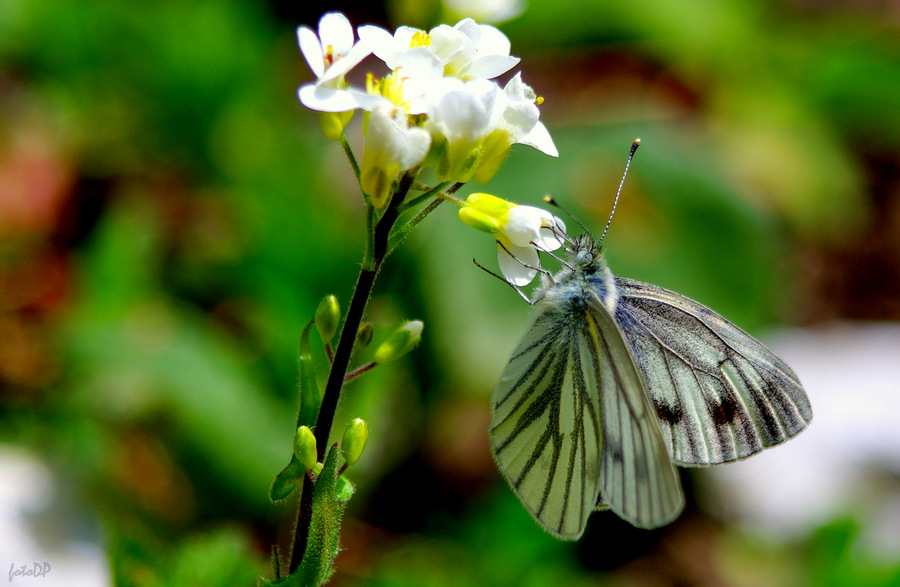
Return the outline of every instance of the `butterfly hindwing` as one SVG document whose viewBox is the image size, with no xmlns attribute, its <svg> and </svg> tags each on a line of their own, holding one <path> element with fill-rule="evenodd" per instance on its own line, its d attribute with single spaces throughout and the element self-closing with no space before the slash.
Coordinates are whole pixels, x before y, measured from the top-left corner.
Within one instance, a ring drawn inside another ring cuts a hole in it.
<svg viewBox="0 0 900 587">
<path fill-rule="evenodd" d="M 710 465 L 745 458 L 767 447 L 781 443 L 803 430 L 812 418 L 811 404 L 796 375 L 785 363 L 761 343 L 716 313 L 686 297 L 659 287 L 629 279 L 615 278 L 618 297 L 615 317 L 632 351 L 658 416 L 663 436 L 677 464 L 692 466 Z"/>
<path fill-rule="evenodd" d="M 603 457 L 601 467 L 601 498 L 598 504 L 600 509 L 608 508 L 636 527 L 654 528 L 671 522 L 683 510 L 684 500 L 678 476 L 661 434 L 654 410 L 620 330 L 598 298 L 589 306 L 587 334 L 596 350 L 595 355 L 600 358 L 600 370 L 604 375 L 601 383 L 604 435 Z"/>
</svg>

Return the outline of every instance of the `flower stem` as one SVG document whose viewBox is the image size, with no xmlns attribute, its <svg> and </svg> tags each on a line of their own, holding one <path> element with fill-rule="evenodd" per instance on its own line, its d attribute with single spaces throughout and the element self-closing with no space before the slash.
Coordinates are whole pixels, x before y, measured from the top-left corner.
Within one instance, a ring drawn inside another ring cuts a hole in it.
<svg viewBox="0 0 900 587">
<path fill-rule="evenodd" d="M 388 236 L 399 215 L 399 209 L 415 180 L 415 174 L 407 173 L 402 178 L 386 209 L 374 227 L 371 266 L 363 266 L 359 274 L 334 354 L 321 405 L 314 430 L 319 462 L 324 459 L 333 422 L 341 392 L 351 359 L 355 342 L 379 269 L 388 252 Z M 313 484 L 309 478 L 305 476 L 303 484 L 291 555 L 290 574 L 299 567 L 306 549 L 312 513 Z"/>
<path fill-rule="evenodd" d="M 452 195 L 465 184 L 458 182 L 445 191 L 441 191 L 447 184 L 445 183 L 431 189 L 425 196 L 430 197 L 436 196 L 432 201 L 410 220 L 403 225 L 394 233 L 390 235 L 388 255 L 395 250 L 415 227 L 431 213 L 441 204 L 445 201 L 451 201 L 459 205 L 463 205 L 462 201 Z M 424 197 L 420 196 L 404 204 L 402 212 L 409 208 L 412 202 L 418 203 Z"/>
<path fill-rule="evenodd" d="M 360 174 L 360 168 L 351 147 L 348 142 L 345 135 L 342 133 L 339 140 L 342 147 L 347 157 L 357 179 L 359 182 Z"/>
</svg>

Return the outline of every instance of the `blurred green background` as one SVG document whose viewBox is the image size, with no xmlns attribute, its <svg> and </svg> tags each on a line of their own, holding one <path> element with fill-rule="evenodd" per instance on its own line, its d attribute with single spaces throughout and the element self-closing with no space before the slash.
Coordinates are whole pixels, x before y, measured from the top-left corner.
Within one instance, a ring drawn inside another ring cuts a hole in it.
<svg viewBox="0 0 900 587">
<path fill-rule="evenodd" d="M 340 148 L 321 136 L 317 115 L 298 105 L 295 88 L 312 77 L 294 39 L 297 24 L 315 25 L 324 10 L 343 10 L 354 24 L 435 26 L 441 7 L 424 2 L 306 4 L 242 0 L 3 0 L 0 17 L 0 444 L 32 450 L 51 469 L 76 525 L 108 552 L 111 580 L 120 585 L 248 585 L 269 571 L 270 544 L 286 542 L 295 505 L 269 505 L 268 484 L 288 460 L 296 408 L 296 347 L 300 330 L 326 293 L 348 301 L 362 253 L 360 197 Z M 541 113 L 561 153 L 557 160 L 517 145 L 499 174 L 486 186 L 467 185 L 459 194 L 484 191 L 534 206 L 550 192 L 598 234 L 605 221 L 632 139 L 643 139 L 606 245 L 613 272 L 671 288 L 705 303 L 755 334 L 780 324 L 811 326 L 839 319 L 898 321 L 900 314 L 900 17 L 896 3 L 769 1 L 532 0 L 521 17 L 498 26 L 509 36 L 525 80 L 545 99 Z M 900 585 L 900 562 L 868 552 L 858 539 L 861 522 L 842 512 L 802 536 L 761 538 L 695 504 L 692 488 L 704 473 L 684 474 L 690 505 L 676 524 L 650 532 L 632 529 L 610 514 L 595 514 L 581 542 L 557 543 L 535 525 L 494 470 L 486 439 L 492 385 L 527 323 L 529 310 L 513 292 L 471 265 L 472 257 L 494 267 L 496 251 L 489 239 L 462 225 L 446 205 L 428 219 L 383 270 L 368 316 L 382 337 L 403 317 L 425 321 L 424 340 L 415 353 L 348 386 L 334 429 L 358 416 L 370 421 L 370 446 L 351 476 L 359 489 L 348 510 L 334 585 Z M 351 144 L 361 145 L 358 119 L 350 129 Z"/>
</svg>

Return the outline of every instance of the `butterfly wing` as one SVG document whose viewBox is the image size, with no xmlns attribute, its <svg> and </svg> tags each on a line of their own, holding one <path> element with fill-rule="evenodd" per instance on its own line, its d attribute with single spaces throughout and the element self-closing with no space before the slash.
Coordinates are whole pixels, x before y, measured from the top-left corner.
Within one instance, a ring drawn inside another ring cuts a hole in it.
<svg viewBox="0 0 900 587">
<path fill-rule="evenodd" d="M 601 492 L 598 508 L 608 508 L 636 527 L 653 528 L 667 524 L 676 518 L 684 507 L 684 499 L 678 476 L 658 425 L 655 412 L 634 360 L 616 323 L 597 297 L 590 305 L 587 323 L 587 333 L 600 358 L 600 371 L 611 376 L 603 378 L 602 397 L 604 440 L 601 469 Z"/>
<path fill-rule="evenodd" d="M 556 537 L 570 540 L 577 539 L 583 532 L 587 517 L 594 507 L 599 493 L 600 453 L 602 444 L 601 411 L 598 390 L 598 372 L 591 366 L 595 361 L 579 342 L 580 335 L 573 322 L 555 311 L 541 312 L 515 350 L 496 387 L 492 403 L 491 448 L 497 465 L 525 507 L 543 528 Z"/>
<path fill-rule="evenodd" d="M 636 526 L 653 527 L 672 521 L 684 504 L 677 475 L 673 468 L 638 375 L 637 369 L 613 320 L 596 299 L 595 308 L 577 306 L 574 311 L 561 311 L 552 305 L 545 304 L 504 370 L 493 396 L 490 440 L 495 462 L 525 507 L 543 528 L 558 538 L 572 540 L 580 537 L 592 509 L 608 507 Z"/>
<path fill-rule="evenodd" d="M 796 374 L 779 358 L 761 343 L 724 318 L 692 300 L 666 289 L 633 280 L 616 278 L 618 297 L 615 317 L 632 351 L 656 410 L 664 438 L 676 463 L 689 466 L 701 466 L 745 458 L 767 447 L 781 443 L 802 431 L 813 418 L 810 403 Z"/>
</svg>

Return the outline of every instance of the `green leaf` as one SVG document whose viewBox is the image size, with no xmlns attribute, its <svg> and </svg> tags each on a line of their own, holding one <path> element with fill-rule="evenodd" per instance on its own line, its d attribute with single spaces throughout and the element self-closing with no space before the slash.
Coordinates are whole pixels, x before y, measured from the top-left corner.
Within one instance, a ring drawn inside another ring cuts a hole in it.
<svg viewBox="0 0 900 587">
<path fill-rule="evenodd" d="M 288 498 L 294 490 L 301 486 L 305 473 L 305 469 L 302 463 L 292 454 L 291 460 L 287 466 L 275 477 L 269 491 L 269 497 L 272 502 L 279 502 Z"/>
<path fill-rule="evenodd" d="M 309 341 L 314 320 L 309 320 L 302 331 L 298 347 L 298 357 L 300 406 L 295 430 L 301 426 L 314 427 L 321 401 L 321 396 L 317 382 L 315 368 Z M 300 487 L 305 470 L 292 451 L 290 463 L 274 478 L 269 491 L 269 497 L 272 502 L 279 502 L 287 499 L 296 488 Z"/>
<path fill-rule="evenodd" d="M 311 351 L 309 340 L 314 320 L 309 320 L 303 329 L 300 340 L 298 354 L 300 409 L 295 430 L 301 426 L 314 427 L 317 417 L 322 398 L 317 381 L 315 367 Z"/>
</svg>

